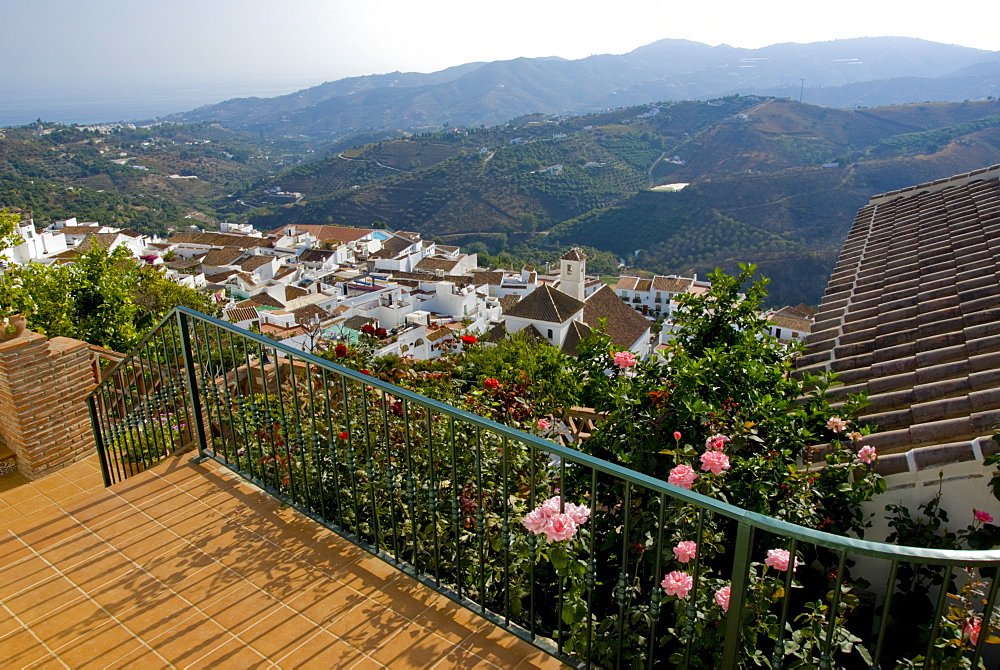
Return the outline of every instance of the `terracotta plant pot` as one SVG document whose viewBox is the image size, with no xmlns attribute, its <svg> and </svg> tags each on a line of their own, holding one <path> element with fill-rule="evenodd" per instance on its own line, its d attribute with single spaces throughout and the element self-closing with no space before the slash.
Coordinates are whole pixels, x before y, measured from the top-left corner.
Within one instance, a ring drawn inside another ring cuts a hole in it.
<svg viewBox="0 0 1000 670">
<path fill-rule="evenodd" d="M 24 333 L 26 326 L 26 317 L 19 313 L 9 316 L 6 320 L 0 327 L 0 340 L 9 340 L 20 336 Z"/>
</svg>

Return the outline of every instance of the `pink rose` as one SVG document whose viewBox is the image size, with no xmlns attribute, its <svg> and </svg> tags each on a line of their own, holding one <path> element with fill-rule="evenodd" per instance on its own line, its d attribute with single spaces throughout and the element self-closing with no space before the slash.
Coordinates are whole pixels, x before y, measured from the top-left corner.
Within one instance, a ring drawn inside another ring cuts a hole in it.
<svg viewBox="0 0 1000 670">
<path fill-rule="evenodd" d="M 693 483 L 698 476 L 690 466 L 686 465 L 678 465 L 669 472 L 668 483 L 686 489 L 691 489 Z"/>
<path fill-rule="evenodd" d="M 706 449 L 719 451 L 723 450 L 726 443 L 730 441 L 730 438 L 721 434 L 715 434 L 707 439 L 705 445 Z"/>
<path fill-rule="evenodd" d="M 848 426 L 848 421 L 841 419 L 838 415 L 830 418 L 826 425 L 828 429 L 835 433 L 839 433 L 845 430 Z"/>
<path fill-rule="evenodd" d="M 972 645 L 977 645 L 979 636 L 981 629 L 981 620 L 977 618 L 973 619 L 967 620 L 964 629 L 964 634 L 968 635 Z"/>
<path fill-rule="evenodd" d="M 561 497 L 557 495 L 542 502 L 540 507 L 545 510 L 550 515 L 552 515 L 560 513 Z"/>
<path fill-rule="evenodd" d="M 848 433 L 848 436 L 851 440 L 856 441 L 860 441 L 864 437 L 862 433 L 855 431 Z"/>
<path fill-rule="evenodd" d="M 877 458 L 877 452 L 875 448 L 869 445 L 865 445 L 857 452 L 857 456 L 860 462 L 869 465 L 873 463 Z"/>
<path fill-rule="evenodd" d="M 772 549 L 767 551 L 767 557 L 765 560 L 765 564 L 774 568 L 780 571 L 787 571 L 791 557 L 788 550 L 780 549 Z M 797 557 L 794 562 L 793 572 L 798 567 L 799 563 Z"/>
<path fill-rule="evenodd" d="M 991 514 L 985 511 L 974 510 L 974 516 L 977 521 L 984 523 L 992 523 L 994 519 Z"/>
<path fill-rule="evenodd" d="M 721 588 L 714 593 L 714 599 L 717 605 L 724 611 L 728 612 L 731 592 L 731 586 L 728 585 Z"/>
<path fill-rule="evenodd" d="M 700 458 L 702 464 L 700 468 L 704 471 L 709 471 L 717 475 L 730 468 L 730 463 L 728 458 L 723 452 L 711 450 L 703 453 Z"/>
<path fill-rule="evenodd" d="M 667 595 L 674 596 L 682 599 L 687 597 L 693 585 L 693 580 L 692 576 L 685 572 L 679 571 L 674 571 L 665 575 L 661 585 Z"/>
<path fill-rule="evenodd" d="M 679 441 L 681 439 L 682 435 L 680 431 L 674 431 L 673 434 L 674 439 Z"/>
<path fill-rule="evenodd" d="M 547 430 L 551 427 L 551 423 L 544 419 L 539 419 L 537 423 L 539 429 L 543 430 Z"/>
<path fill-rule="evenodd" d="M 547 525 L 543 530 L 546 536 L 547 542 L 562 541 L 570 539 L 576 535 L 577 529 L 577 525 L 569 514 L 562 513 L 558 513 L 551 516 Z"/>
<path fill-rule="evenodd" d="M 587 506 L 570 503 L 566 503 L 564 507 L 566 512 L 577 526 L 584 524 L 589 518 L 591 511 Z"/>
<path fill-rule="evenodd" d="M 550 516 L 541 506 L 525 515 L 521 522 L 524 527 L 529 531 L 537 535 L 542 533 L 548 524 Z"/>
<path fill-rule="evenodd" d="M 673 548 L 673 552 L 677 560 L 682 563 L 687 563 L 692 559 L 696 557 L 697 551 L 697 543 L 693 541 L 681 541 Z"/>
<path fill-rule="evenodd" d="M 630 351 L 618 351 L 614 356 L 614 364 L 621 368 L 628 368 L 637 364 L 637 360 L 634 354 Z"/>
</svg>

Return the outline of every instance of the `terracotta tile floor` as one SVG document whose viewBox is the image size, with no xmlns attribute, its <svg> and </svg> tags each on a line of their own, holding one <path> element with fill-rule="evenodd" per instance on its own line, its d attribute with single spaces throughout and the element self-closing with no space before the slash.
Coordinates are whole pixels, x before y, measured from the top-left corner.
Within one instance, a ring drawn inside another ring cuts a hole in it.
<svg viewBox="0 0 1000 670">
<path fill-rule="evenodd" d="M 84 461 L 31 484 L 16 474 L 0 477 L 0 663 L 1 667 L 151 668 L 561 668 L 558 661 L 464 609 L 274 500 L 215 464 L 193 465 L 183 456 L 105 490 L 95 460 Z"/>
</svg>

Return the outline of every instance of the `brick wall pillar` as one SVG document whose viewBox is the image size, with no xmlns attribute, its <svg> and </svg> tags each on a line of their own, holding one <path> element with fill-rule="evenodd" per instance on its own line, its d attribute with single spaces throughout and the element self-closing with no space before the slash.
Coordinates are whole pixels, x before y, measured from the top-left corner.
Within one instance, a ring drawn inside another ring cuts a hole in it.
<svg viewBox="0 0 1000 670">
<path fill-rule="evenodd" d="M 94 355 L 85 342 L 63 337 L 49 338 L 27 330 L 21 337 L 0 342 L 0 438 L 14 454 L 19 472 L 33 480 L 94 453 L 96 449 L 85 397 L 95 385 L 93 368 Z"/>
</svg>

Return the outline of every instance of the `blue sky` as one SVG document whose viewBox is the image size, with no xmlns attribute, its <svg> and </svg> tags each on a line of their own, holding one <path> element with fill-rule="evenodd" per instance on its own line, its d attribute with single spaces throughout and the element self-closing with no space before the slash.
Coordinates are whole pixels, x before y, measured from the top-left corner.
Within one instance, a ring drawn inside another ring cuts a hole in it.
<svg viewBox="0 0 1000 670">
<path fill-rule="evenodd" d="M 344 77 L 401 70 L 428 72 L 467 62 L 543 56 L 578 58 L 597 53 L 623 53 L 659 39 L 672 38 L 752 48 L 780 42 L 807 42 L 866 36 L 907 36 L 989 50 L 1000 50 L 1000 5 L 980 2 L 973 12 L 921 11 L 913 2 L 846 0 L 820 4 L 786 0 L 661 1 L 529 0 L 436 0 L 403 2 L 399 0 L 182 0 L 4 0 L 0 13 L 7 31 L 5 64 L 0 70 L 0 92 L 7 91 L 7 107 L 31 108 L 34 97 L 70 99 L 88 94 L 117 99 L 146 96 L 157 86 L 182 109 L 239 95 L 273 95 Z M 0 95 L 0 121 L 5 102 Z"/>
</svg>

